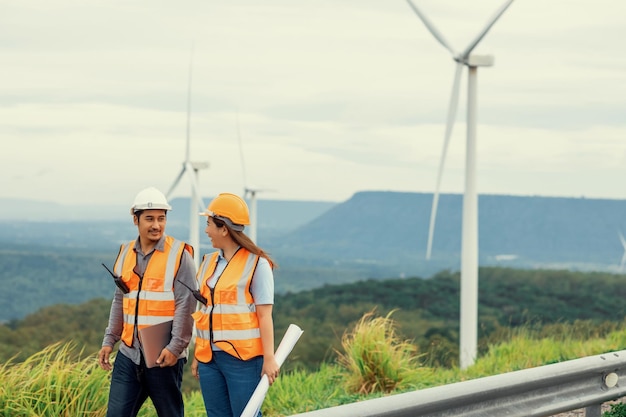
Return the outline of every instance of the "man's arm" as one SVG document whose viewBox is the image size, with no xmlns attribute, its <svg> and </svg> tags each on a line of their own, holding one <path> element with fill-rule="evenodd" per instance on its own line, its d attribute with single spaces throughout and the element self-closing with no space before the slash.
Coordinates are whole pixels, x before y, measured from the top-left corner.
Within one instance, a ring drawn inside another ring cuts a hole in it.
<svg viewBox="0 0 626 417">
<path fill-rule="evenodd" d="M 180 283 L 181 282 L 193 289 L 197 289 L 196 274 L 196 269 L 193 259 L 189 253 L 185 250 L 182 257 L 179 269 L 174 282 L 175 312 L 172 329 L 172 339 L 166 348 L 178 358 L 188 346 L 192 337 L 193 325 L 193 320 L 191 315 L 196 309 L 197 302 L 190 290 Z"/>
<path fill-rule="evenodd" d="M 110 310 L 109 320 L 102 343 L 102 347 L 98 355 L 99 364 L 103 369 L 108 370 L 112 369 L 109 358 L 115 344 L 120 340 L 123 327 L 123 314 L 122 305 L 123 293 L 117 288 L 116 288 Z"/>
<path fill-rule="evenodd" d="M 103 339 L 102 346 L 108 346 L 113 347 L 121 338 L 123 327 L 123 293 L 116 287 L 113 299 L 111 304 L 108 324 Z"/>
</svg>

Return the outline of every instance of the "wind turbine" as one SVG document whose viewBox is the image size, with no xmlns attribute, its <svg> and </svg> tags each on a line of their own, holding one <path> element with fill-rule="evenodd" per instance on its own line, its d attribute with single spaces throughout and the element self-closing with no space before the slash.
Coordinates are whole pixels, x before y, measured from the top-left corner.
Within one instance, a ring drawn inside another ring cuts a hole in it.
<svg viewBox="0 0 626 417">
<path fill-rule="evenodd" d="M 191 186 L 190 217 L 189 234 L 189 243 L 194 249 L 194 261 L 197 270 L 199 264 L 199 219 L 198 212 L 206 210 L 200 193 L 198 183 L 198 171 L 201 169 L 207 169 L 209 166 L 208 162 L 199 162 L 190 160 L 190 125 L 191 103 L 192 70 L 193 58 L 193 47 L 192 47 L 188 78 L 187 111 L 186 142 L 186 149 L 185 158 L 180 172 L 167 193 L 167 197 L 169 198 L 185 174 L 186 174 Z"/>
<path fill-rule="evenodd" d="M 265 190 L 249 187 L 248 184 L 246 174 L 245 164 L 243 152 L 243 148 L 240 130 L 238 112 L 236 115 L 236 122 L 237 134 L 240 152 L 244 184 L 244 199 L 249 201 L 250 219 L 250 226 L 248 235 L 253 242 L 257 243 L 257 230 L 258 226 L 257 219 L 257 206 L 256 193 Z"/>
<path fill-rule="evenodd" d="M 622 257 L 620 265 L 619 270 L 620 273 L 624 273 L 626 265 L 626 240 L 621 232 L 621 231 L 618 232 L 620 240 L 624 249 L 624 253 Z"/>
<path fill-rule="evenodd" d="M 463 369 L 473 364 L 476 357 L 477 333 L 478 264 L 478 201 L 476 187 L 476 131 L 477 71 L 478 67 L 492 66 L 494 61 L 491 55 L 472 55 L 470 54 L 514 0 L 507 0 L 492 17 L 487 24 L 462 52 L 458 53 L 420 10 L 410 0 L 406 0 L 411 7 L 437 41 L 451 53 L 456 64 L 456 68 L 450 100 L 443 146 L 431 211 L 426 258 L 430 259 L 441 180 L 448 147 L 458 105 L 460 80 L 464 65 L 468 67 L 467 143 L 466 148 L 465 189 L 463 201 L 462 230 L 460 341 L 460 367 Z"/>
</svg>

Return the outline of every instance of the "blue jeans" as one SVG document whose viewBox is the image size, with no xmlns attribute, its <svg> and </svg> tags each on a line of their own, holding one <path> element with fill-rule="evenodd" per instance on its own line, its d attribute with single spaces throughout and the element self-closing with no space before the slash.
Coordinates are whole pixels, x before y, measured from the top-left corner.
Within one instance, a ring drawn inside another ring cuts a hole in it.
<svg viewBox="0 0 626 417">
<path fill-rule="evenodd" d="M 263 357 L 259 356 L 246 361 L 241 360 L 223 351 L 214 351 L 212 360 L 208 363 L 200 362 L 198 368 L 199 380 L 206 411 L 209 417 L 239 417 L 247 404 L 261 378 L 263 362 Z M 262 416 L 259 411 L 258 417 Z"/>
<path fill-rule="evenodd" d="M 179 359 L 175 366 L 162 368 L 158 367 L 146 368 L 143 361 L 138 365 L 121 353 L 117 353 L 113 367 L 107 412 L 107 417 L 135 417 L 146 399 L 150 396 L 159 417 L 184 417 L 184 406 L 181 389 L 183 369 L 186 359 Z"/>
</svg>

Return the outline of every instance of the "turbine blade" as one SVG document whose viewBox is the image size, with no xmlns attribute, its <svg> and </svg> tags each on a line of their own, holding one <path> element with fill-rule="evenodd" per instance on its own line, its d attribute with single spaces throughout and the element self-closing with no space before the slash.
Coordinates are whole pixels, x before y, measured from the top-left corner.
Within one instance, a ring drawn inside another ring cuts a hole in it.
<svg viewBox="0 0 626 417">
<path fill-rule="evenodd" d="M 172 185 L 169 189 L 166 194 L 166 197 L 169 199 L 172 193 L 180 181 L 184 174 L 186 169 L 186 165 L 184 163 L 182 169 L 175 180 Z"/>
<path fill-rule="evenodd" d="M 191 54 L 188 74 L 188 80 L 187 103 L 187 112 L 186 135 L 186 147 L 185 162 L 188 162 L 190 159 L 190 126 L 191 104 L 191 98 L 192 76 L 193 60 L 194 46 L 192 42 Z"/>
<path fill-rule="evenodd" d="M 624 273 L 624 267 L 626 267 L 626 239 L 624 239 L 624 235 L 623 235 L 621 230 L 618 230 L 617 233 L 619 237 L 619 239 L 622 243 L 622 247 L 624 248 L 624 253 L 622 256 L 622 260 L 619 265 L 619 271 L 620 273 Z"/>
<path fill-rule="evenodd" d="M 624 253 L 620 264 L 620 272 L 624 272 L 624 270 L 626 266 L 626 240 L 621 232 L 622 231 L 618 231 L 618 234 L 622 245 L 624 249 Z"/>
<path fill-rule="evenodd" d="M 185 171 L 187 172 L 193 191 L 193 193 L 197 196 L 198 206 L 199 211 L 204 211 L 206 207 L 203 201 L 200 193 L 199 186 L 197 182 L 195 174 L 196 172 L 190 162 L 185 163 Z"/>
<path fill-rule="evenodd" d="M 452 47 L 449 43 L 443 36 L 435 27 L 432 23 L 417 7 L 411 0 L 407 0 L 408 3 L 413 10 L 422 21 L 427 28 L 439 43 L 443 45 L 447 49 L 450 51 L 453 56 L 456 56 L 456 53 Z"/>
<path fill-rule="evenodd" d="M 460 80 L 462 72 L 463 66 L 462 62 L 457 62 L 453 83 L 452 91 L 449 104 L 445 134 L 438 172 L 436 186 L 431 209 L 428 240 L 427 246 L 426 259 L 430 260 L 432 252 L 432 246 L 439 196 L 439 192 L 449 143 L 454 125 L 459 98 Z"/>
<path fill-rule="evenodd" d="M 474 49 L 487 33 L 499 18 L 506 10 L 514 0 L 507 0 L 505 4 L 492 16 L 488 23 L 484 28 L 468 46 L 463 52 L 460 56 L 465 60 L 469 56 L 473 49 Z"/>
<path fill-rule="evenodd" d="M 236 114 L 236 124 L 238 141 L 239 145 L 240 157 L 242 168 L 242 172 L 244 184 L 244 195 L 247 191 L 248 184 L 247 181 L 244 157 L 243 148 L 240 130 L 239 120 L 238 115 L 238 111 Z"/>
</svg>

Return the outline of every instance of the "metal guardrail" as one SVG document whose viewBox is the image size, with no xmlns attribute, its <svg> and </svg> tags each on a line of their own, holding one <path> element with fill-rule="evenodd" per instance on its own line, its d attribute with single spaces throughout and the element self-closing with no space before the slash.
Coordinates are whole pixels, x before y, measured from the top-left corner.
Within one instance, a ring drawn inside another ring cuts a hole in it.
<svg viewBox="0 0 626 417">
<path fill-rule="evenodd" d="M 577 409 L 586 408 L 586 417 L 601 417 L 601 403 L 626 396 L 626 350 L 622 350 L 568 361 L 431 388 L 379 398 L 298 414 L 298 417 L 440 417 L 448 416 L 479 417 L 491 416 L 544 417 Z"/>
</svg>

